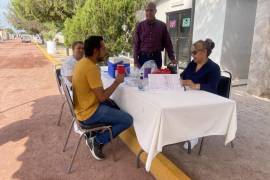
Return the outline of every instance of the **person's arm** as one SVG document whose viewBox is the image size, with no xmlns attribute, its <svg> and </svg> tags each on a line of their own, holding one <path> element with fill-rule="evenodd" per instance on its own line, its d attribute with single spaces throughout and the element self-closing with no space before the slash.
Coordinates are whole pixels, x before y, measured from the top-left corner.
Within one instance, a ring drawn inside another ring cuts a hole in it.
<svg viewBox="0 0 270 180">
<path fill-rule="evenodd" d="M 72 64 L 69 62 L 69 58 L 68 60 L 66 60 L 62 67 L 62 76 L 63 76 L 67 79 L 72 83 L 72 77 L 74 69 L 74 64 Z"/>
<path fill-rule="evenodd" d="M 212 67 L 214 68 L 210 71 L 207 83 L 201 84 L 200 85 L 200 89 L 203 90 L 214 93 L 216 93 L 217 88 L 219 80 L 220 80 L 220 69 L 217 65 L 217 67 Z"/>
<path fill-rule="evenodd" d="M 102 87 L 94 88 L 93 91 L 97 98 L 98 98 L 99 102 L 102 102 L 109 98 L 115 90 L 119 85 L 120 84 L 123 82 L 124 82 L 124 73 L 123 75 L 121 74 L 122 75 L 119 74 L 116 78 L 114 82 L 113 81 L 112 85 L 105 89 Z"/>
<path fill-rule="evenodd" d="M 165 26 L 163 32 L 163 41 L 166 52 L 167 51 L 169 59 L 170 57 L 171 62 L 175 64 L 176 62 L 176 61 L 173 48 L 172 42 L 167 28 L 165 24 Z"/>
<path fill-rule="evenodd" d="M 193 61 L 189 62 L 187 66 L 181 74 L 180 73 L 180 78 L 183 80 L 187 79 L 186 78 L 186 76 L 187 72 L 192 71 L 192 67 Z"/>
<path fill-rule="evenodd" d="M 133 39 L 133 52 L 134 64 L 137 68 L 138 66 L 138 59 L 140 47 L 140 42 L 141 44 L 139 36 L 140 28 L 140 26 L 139 22 L 136 26 Z"/>
<path fill-rule="evenodd" d="M 217 87 L 220 77 L 220 70 L 218 66 L 217 67 L 213 67 L 207 75 L 207 83 L 195 83 L 191 80 L 187 79 L 188 80 L 182 80 L 181 83 L 183 86 L 187 86 L 191 88 L 191 89 L 202 90 L 213 93 L 216 93 Z"/>
</svg>

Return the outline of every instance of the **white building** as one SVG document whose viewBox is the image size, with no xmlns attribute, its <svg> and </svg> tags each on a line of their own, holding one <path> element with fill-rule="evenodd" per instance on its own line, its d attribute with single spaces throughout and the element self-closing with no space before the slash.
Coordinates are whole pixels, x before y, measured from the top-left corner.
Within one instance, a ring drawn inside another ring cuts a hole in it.
<svg viewBox="0 0 270 180">
<path fill-rule="evenodd" d="M 204 40 L 208 38 L 212 39 L 215 42 L 216 46 L 210 58 L 221 66 L 222 69 L 232 72 L 234 79 L 247 79 L 248 77 L 251 53 L 257 4 L 257 0 L 155 0 L 157 7 L 157 11 L 156 18 L 166 23 L 167 23 L 173 44 L 177 59 L 179 60 L 182 67 L 185 67 L 187 62 L 190 60 L 190 45 L 200 39 Z"/>
</svg>

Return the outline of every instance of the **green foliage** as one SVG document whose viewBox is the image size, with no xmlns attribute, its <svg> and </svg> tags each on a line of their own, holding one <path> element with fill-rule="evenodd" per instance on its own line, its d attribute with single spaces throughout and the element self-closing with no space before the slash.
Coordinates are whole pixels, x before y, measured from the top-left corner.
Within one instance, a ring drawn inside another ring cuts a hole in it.
<svg viewBox="0 0 270 180">
<path fill-rule="evenodd" d="M 36 20 L 27 20 L 21 17 L 16 16 L 14 13 L 9 12 L 9 14 L 7 16 L 8 21 L 17 29 L 23 29 L 29 33 L 32 34 L 38 34 L 46 30 L 45 26 L 41 23 Z"/>
<path fill-rule="evenodd" d="M 130 52 L 132 45 L 132 33 L 135 27 L 136 21 L 136 13 L 144 4 L 146 0 L 86 0 L 86 1 L 83 7 L 79 8 L 75 16 L 66 20 L 64 24 L 64 28 L 65 44 L 68 45 L 72 44 L 73 41 L 78 40 L 83 40 L 91 35 L 101 35 L 104 37 L 107 47 L 109 50 L 110 55 L 117 55 L 123 51 L 126 52 Z M 127 28 L 122 28 L 125 26 Z"/>
<path fill-rule="evenodd" d="M 10 34 L 14 34 L 16 33 L 12 30 L 14 29 L 8 28 L 7 28 L 7 32 Z"/>
<path fill-rule="evenodd" d="M 56 25 L 52 22 L 50 23 L 45 23 L 44 25 L 46 29 L 46 31 L 43 31 L 42 34 L 45 40 L 51 40 L 51 42 L 54 38 L 57 32 L 57 30 Z"/>
<path fill-rule="evenodd" d="M 28 31 L 42 31 L 46 30 L 47 23 L 53 23 L 56 27 L 58 31 L 62 30 L 64 21 L 68 18 L 71 18 L 76 12 L 76 10 L 84 4 L 85 0 L 11 0 L 10 5 L 9 15 L 8 16 L 11 21 L 10 22 L 16 27 L 20 27 Z M 31 23 L 38 24 L 38 28 L 31 27 Z"/>
</svg>

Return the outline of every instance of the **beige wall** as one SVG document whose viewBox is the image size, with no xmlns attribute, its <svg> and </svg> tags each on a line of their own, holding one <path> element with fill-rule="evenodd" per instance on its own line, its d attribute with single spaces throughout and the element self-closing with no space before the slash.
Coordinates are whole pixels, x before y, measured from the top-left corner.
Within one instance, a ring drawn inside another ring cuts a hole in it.
<svg viewBox="0 0 270 180">
<path fill-rule="evenodd" d="M 258 0 L 257 6 L 255 26 L 251 56 L 251 60 L 248 81 L 248 92 L 255 95 L 260 96 L 264 96 L 270 98 L 270 10 L 269 12 L 270 6 L 270 0 Z"/>
</svg>

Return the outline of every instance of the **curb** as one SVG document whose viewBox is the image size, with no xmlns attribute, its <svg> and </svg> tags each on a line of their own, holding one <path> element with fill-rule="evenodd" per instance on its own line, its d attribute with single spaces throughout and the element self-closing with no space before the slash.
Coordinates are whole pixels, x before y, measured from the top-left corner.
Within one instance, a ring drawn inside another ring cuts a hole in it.
<svg viewBox="0 0 270 180">
<path fill-rule="evenodd" d="M 52 63 L 56 66 L 58 66 L 62 64 L 61 61 L 57 60 L 50 55 L 38 44 L 34 42 L 34 43 L 36 46 L 42 53 L 46 58 L 46 59 Z"/>
<path fill-rule="evenodd" d="M 172 162 L 165 156 L 161 153 L 159 153 L 154 159 L 151 166 L 150 171 L 153 176 L 158 180 L 190 180 L 191 178 L 189 177 L 180 169 Z M 141 149 L 141 148 L 137 140 L 134 128 L 129 128 L 129 129 L 125 131 L 119 135 L 121 140 L 128 146 L 131 151 L 137 155 Z M 142 153 L 140 159 L 144 164 L 145 166 L 147 155 L 146 153 Z M 143 168 L 145 167 L 140 167 Z"/>
<path fill-rule="evenodd" d="M 161 153 L 160 153 L 153 159 L 152 164 L 150 170 L 151 174 L 158 180 L 190 180 L 191 178 L 189 177 L 180 169 L 172 162 L 165 156 Z M 140 145 L 139 144 L 135 133 L 134 128 L 129 128 L 129 129 L 125 131 L 119 135 L 120 138 L 128 147 L 135 155 L 137 155 L 141 149 Z M 37 47 L 43 54 L 46 58 L 56 66 L 61 65 L 61 61 L 57 60 L 51 56 L 40 46 L 36 43 L 35 44 Z M 140 158 L 141 162 L 146 163 L 147 154 L 143 152 Z M 134 160 L 134 164 L 135 166 L 135 162 Z M 145 167 L 140 167 L 143 168 Z"/>
</svg>

